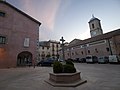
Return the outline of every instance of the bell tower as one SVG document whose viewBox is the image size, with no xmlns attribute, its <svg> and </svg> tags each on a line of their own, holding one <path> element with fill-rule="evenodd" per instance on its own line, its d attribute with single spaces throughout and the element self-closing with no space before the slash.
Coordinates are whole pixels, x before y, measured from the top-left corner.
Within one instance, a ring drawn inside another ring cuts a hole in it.
<svg viewBox="0 0 120 90">
<path fill-rule="evenodd" d="M 103 34 L 103 29 L 102 31 L 100 20 L 97 18 L 93 16 L 95 15 L 92 15 L 92 17 L 88 23 L 89 23 L 90 31 L 91 37 L 92 37 Z"/>
</svg>

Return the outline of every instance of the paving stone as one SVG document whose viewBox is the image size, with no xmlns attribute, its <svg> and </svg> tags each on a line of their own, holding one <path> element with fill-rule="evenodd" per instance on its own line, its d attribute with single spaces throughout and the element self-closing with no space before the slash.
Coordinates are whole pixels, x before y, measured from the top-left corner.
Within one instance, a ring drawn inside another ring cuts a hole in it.
<svg viewBox="0 0 120 90">
<path fill-rule="evenodd" d="M 44 81 L 45 80 L 49 77 L 49 72 L 52 72 L 52 67 L 40 67 L 32 68 L 34 67 L 19 68 L 1 69 L 0 70 L 0 90 L 120 90 L 120 65 L 104 64 L 91 64 L 79 63 L 75 63 L 75 67 L 81 72 L 82 79 L 83 78 L 87 80 L 87 83 L 84 84 L 76 87 L 56 87 L 52 86 Z"/>
</svg>

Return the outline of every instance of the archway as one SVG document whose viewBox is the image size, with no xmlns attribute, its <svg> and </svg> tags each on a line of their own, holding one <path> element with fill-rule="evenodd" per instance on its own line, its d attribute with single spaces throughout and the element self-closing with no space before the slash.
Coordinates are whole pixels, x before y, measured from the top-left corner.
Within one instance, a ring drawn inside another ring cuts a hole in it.
<svg viewBox="0 0 120 90">
<path fill-rule="evenodd" d="M 19 53 L 17 57 L 17 66 L 25 66 L 32 65 L 32 53 L 27 51 L 22 51 L 24 52 Z"/>
</svg>

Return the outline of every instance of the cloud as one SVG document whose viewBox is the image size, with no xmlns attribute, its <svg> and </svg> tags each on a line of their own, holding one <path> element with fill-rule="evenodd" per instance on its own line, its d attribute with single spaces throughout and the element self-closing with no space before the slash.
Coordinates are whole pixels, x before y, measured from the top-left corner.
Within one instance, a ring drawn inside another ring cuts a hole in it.
<svg viewBox="0 0 120 90">
<path fill-rule="evenodd" d="M 55 19 L 56 17 L 57 11 L 59 7 L 60 3 L 61 0 L 22 0 L 23 6 L 24 11 L 26 12 L 41 22 L 42 22 L 42 26 L 46 27 L 46 29 L 50 30 L 54 30 Z"/>
</svg>

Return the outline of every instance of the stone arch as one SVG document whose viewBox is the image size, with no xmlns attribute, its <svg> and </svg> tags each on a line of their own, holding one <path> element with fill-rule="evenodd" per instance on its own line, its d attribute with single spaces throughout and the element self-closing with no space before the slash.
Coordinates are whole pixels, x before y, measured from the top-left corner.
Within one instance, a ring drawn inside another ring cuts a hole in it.
<svg viewBox="0 0 120 90">
<path fill-rule="evenodd" d="M 25 66 L 32 65 L 32 53 L 27 51 L 22 51 L 24 52 L 19 53 L 17 57 L 17 66 Z"/>
</svg>

